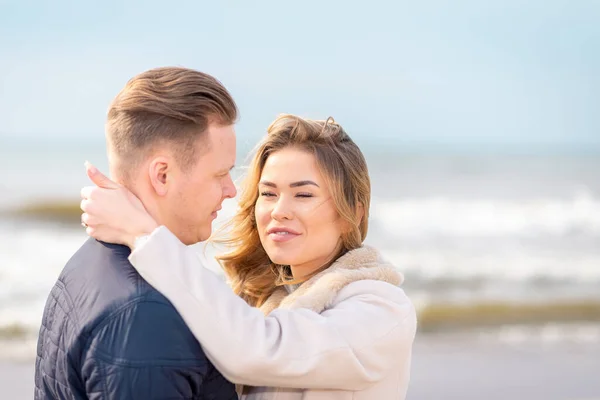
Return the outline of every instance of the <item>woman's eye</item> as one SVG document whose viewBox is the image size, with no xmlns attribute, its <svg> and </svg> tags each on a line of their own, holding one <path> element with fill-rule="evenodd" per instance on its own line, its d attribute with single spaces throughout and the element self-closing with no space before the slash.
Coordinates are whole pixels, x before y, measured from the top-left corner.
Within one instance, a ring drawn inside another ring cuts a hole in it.
<svg viewBox="0 0 600 400">
<path fill-rule="evenodd" d="M 271 192 L 261 192 L 260 195 L 266 197 L 271 197 L 275 196 L 275 194 Z"/>
<path fill-rule="evenodd" d="M 296 194 L 296 197 L 300 197 L 307 198 L 312 197 L 314 196 L 310 193 L 300 193 Z"/>
</svg>

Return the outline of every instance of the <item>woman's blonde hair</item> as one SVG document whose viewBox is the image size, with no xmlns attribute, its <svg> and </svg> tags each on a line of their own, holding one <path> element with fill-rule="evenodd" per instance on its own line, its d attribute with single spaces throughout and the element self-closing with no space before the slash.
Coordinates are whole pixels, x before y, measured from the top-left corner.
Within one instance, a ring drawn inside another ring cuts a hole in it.
<svg viewBox="0 0 600 400">
<path fill-rule="evenodd" d="M 273 293 L 277 286 L 286 283 L 286 279 L 289 275 L 289 266 L 277 265 L 271 262 L 260 241 L 255 218 L 255 205 L 258 198 L 258 185 L 262 171 L 268 157 L 279 150 L 291 147 L 306 151 L 313 155 L 328 187 L 339 216 L 348 228 L 342 233 L 340 252 L 334 260 L 346 252 L 361 246 L 367 234 L 368 226 L 368 214 L 370 203 L 370 180 L 365 159 L 361 151 L 341 127 L 331 117 L 324 121 L 311 120 L 288 114 L 277 117 L 268 128 L 266 137 L 259 143 L 240 193 L 238 212 L 226 227 L 230 229 L 228 238 L 216 241 L 228 245 L 234 250 L 217 258 L 227 275 L 234 292 L 252 306 L 260 306 Z M 328 264 L 312 275 L 329 266 Z"/>
</svg>

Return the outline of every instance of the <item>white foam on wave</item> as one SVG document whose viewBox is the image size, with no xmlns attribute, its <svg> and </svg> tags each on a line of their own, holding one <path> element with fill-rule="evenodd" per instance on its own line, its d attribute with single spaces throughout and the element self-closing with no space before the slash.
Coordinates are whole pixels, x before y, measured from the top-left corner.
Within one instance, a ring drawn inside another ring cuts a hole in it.
<svg viewBox="0 0 600 400">
<path fill-rule="evenodd" d="M 501 200 L 465 200 L 445 198 L 434 198 L 406 200 L 401 199 L 391 202 L 374 201 L 372 209 L 372 228 L 367 242 L 381 248 L 385 255 L 408 274 L 426 280 L 448 279 L 465 281 L 478 279 L 525 283 L 531 281 L 547 280 L 557 282 L 583 283 L 600 282 L 600 201 L 588 193 L 582 192 L 570 200 L 548 199 L 511 201 Z"/>
<path fill-rule="evenodd" d="M 421 199 L 402 199 L 391 201 L 374 201 L 371 210 L 372 217 L 384 230 L 400 237 L 406 236 L 442 235 L 463 237 L 478 236 L 505 236 L 509 235 L 528 236 L 543 234 L 558 235 L 566 235 L 571 233 L 600 234 L 600 201 L 584 191 L 573 196 L 570 200 L 550 199 L 534 199 L 514 201 L 491 199 L 453 199 L 442 197 L 432 197 Z"/>
<path fill-rule="evenodd" d="M 411 248 L 404 246 L 394 250 L 388 249 L 383 249 L 383 253 L 405 273 L 427 280 L 446 279 L 464 281 L 478 279 L 500 280 L 510 282 L 527 282 L 545 280 L 556 282 L 585 283 L 600 282 L 600 254 L 576 254 L 566 251 L 554 251 L 549 254 L 532 249 L 507 251 L 471 252 L 458 249 L 446 248 L 435 248 Z"/>
<path fill-rule="evenodd" d="M 487 298 L 504 298 L 519 294 L 512 290 L 519 284 L 524 294 L 537 290 L 528 285 L 530 281 L 545 278 L 559 284 L 569 280 L 569 292 L 587 288 L 591 282 L 600 282 L 600 251 L 593 245 L 600 232 L 600 202 L 590 195 L 581 194 L 569 201 L 556 199 L 521 201 L 438 199 L 405 200 L 401 199 L 391 202 L 374 201 L 372 209 L 373 222 L 369 239 L 396 265 L 408 275 L 421 279 L 427 283 L 419 288 L 425 300 L 440 287 L 427 284 L 439 280 L 454 280 L 457 284 L 452 287 L 457 290 L 451 297 L 475 302 Z M 31 332 L 37 331 L 48 293 L 66 262 L 87 238 L 83 229 L 68 229 L 42 223 L 10 223 L 2 221 L 0 225 L 0 329 L 12 326 L 24 327 Z M 579 236 L 585 237 L 584 246 L 574 251 L 562 237 L 554 243 L 545 239 L 550 236 L 566 235 L 570 232 L 579 232 Z M 234 215 L 237 209 L 236 200 L 226 200 L 213 227 L 217 228 Z M 221 272 L 213 257 L 217 251 L 210 246 L 206 250 L 201 243 L 197 248 L 211 269 Z M 522 238 L 528 236 L 543 237 L 532 245 L 524 244 Z M 479 279 L 486 282 L 476 290 L 472 288 L 472 281 Z M 561 293 L 553 289 L 543 293 L 544 296 L 554 296 Z"/>
<path fill-rule="evenodd" d="M 0 308 L 0 327 L 10 325 L 17 325 L 34 329 L 38 329 L 46 298 L 65 264 L 86 239 L 85 232 L 42 225 L 37 226 L 7 225 L 0 225 L 0 297 L 2 306 Z"/>
<path fill-rule="evenodd" d="M 36 334 L 40 324 L 44 306 L 51 289 L 68 260 L 88 238 L 83 228 L 77 229 L 62 227 L 48 223 L 32 221 L 15 220 L 0 222 L 0 333 L 4 330 L 16 327 L 28 334 Z M 214 259 L 215 251 L 212 247 L 199 244 L 194 247 L 204 259 L 207 266 L 222 275 L 222 271 Z M 216 228 L 234 215 L 237 207 L 233 200 L 223 202 L 223 208 L 214 224 Z"/>
</svg>

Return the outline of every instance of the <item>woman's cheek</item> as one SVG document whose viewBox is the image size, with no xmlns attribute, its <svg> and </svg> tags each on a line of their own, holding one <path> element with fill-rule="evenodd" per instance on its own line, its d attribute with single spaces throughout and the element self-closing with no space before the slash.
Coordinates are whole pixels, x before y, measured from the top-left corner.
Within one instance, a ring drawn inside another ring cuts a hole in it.
<svg viewBox="0 0 600 400">
<path fill-rule="evenodd" d="M 270 213 L 268 205 L 263 201 L 259 199 L 256 204 L 255 207 L 255 218 L 259 227 L 263 224 L 270 219 Z"/>
</svg>

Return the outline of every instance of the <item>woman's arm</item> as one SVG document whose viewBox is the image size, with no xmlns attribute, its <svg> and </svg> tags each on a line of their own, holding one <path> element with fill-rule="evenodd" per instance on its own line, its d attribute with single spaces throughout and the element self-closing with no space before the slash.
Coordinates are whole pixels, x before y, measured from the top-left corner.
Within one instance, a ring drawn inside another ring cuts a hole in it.
<svg viewBox="0 0 600 400">
<path fill-rule="evenodd" d="M 360 390 L 381 379 L 386 371 L 398 364 L 407 365 L 415 332 L 415 314 L 412 305 L 399 289 L 381 282 L 357 282 L 349 285 L 339 293 L 336 306 L 320 314 L 307 309 L 276 310 L 266 317 L 259 310 L 248 305 L 240 298 L 216 275 L 204 267 L 193 249 L 183 245 L 166 227 L 159 227 L 142 243 L 137 245 L 130 257 L 131 262 L 145 279 L 172 302 L 204 349 L 207 355 L 224 376 L 236 383 L 257 386 Z M 390 292 L 391 296 L 376 296 L 370 293 L 374 284 Z M 369 290 L 365 290 L 365 285 L 371 285 Z"/>
</svg>

